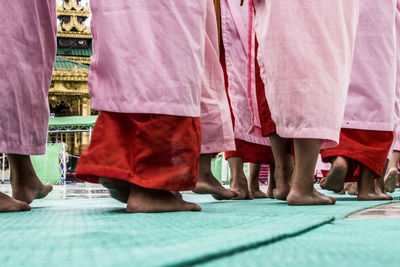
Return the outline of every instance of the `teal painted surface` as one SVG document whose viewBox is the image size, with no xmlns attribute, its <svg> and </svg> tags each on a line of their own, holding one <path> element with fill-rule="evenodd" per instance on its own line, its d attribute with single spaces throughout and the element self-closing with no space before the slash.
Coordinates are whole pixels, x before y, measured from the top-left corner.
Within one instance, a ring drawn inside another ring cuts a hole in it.
<svg viewBox="0 0 400 267">
<path fill-rule="evenodd" d="M 330 222 L 335 218 L 341 218 L 353 212 L 388 202 L 373 202 L 339 201 L 335 206 L 289 207 L 284 202 L 272 200 L 234 201 L 225 201 L 217 202 L 210 197 L 184 194 L 185 199 L 200 203 L 203 212 L 168 213 L 160 214 L 124 214 L 124 205 L 111 199 L 65 200 L 43 200 L 34 202 L 32 212 L 0 214 L 0 260 L 1 266 L 158 266 L 188 264 L 207 262 L 214 258 L 223 257 L 219 261 L 210 261 L 213 266 L 224 266 L 224 260 L 229 260 L 246 253 L 258 251 L 257 247 L 266 248 L 277 246 L 274 250 L 278 255 L 274 259 L 274 265 L 280 259 L 290 262 L 285 250 L 292 246 L 277 247 L 301 236 L 305 236 L 304 231 Z M 319 247 L 312 243 L 316 239 L 311 239 L 292 249 L 303 250 L 303 254 L 297 252 L 296 257 L 309 253 Z M 267 252 L 258 254 L 257 258 L 242 257 L 242 262 L 257 263 L 267 267 L 266 262 L 269 256 Z M 328 241 L 336 232 L 337 240 L 344 230 L 339 225 L 335 231 L 328 229 L 319 237 L 321 241 Z M 354 236 L 354 245 L 362 245 L 365 239 Z M 358 229 L 358 235 L 368 235 L 372 229 Z M 323 247 L 329 249 L 329 245 L 321 242 L 319 251 L 324 252 Z M 323 264 L 326 256 L 321 256 L 319 263 Z M 313 259 L 304 258 L 304 264 Z"/>
</svg>

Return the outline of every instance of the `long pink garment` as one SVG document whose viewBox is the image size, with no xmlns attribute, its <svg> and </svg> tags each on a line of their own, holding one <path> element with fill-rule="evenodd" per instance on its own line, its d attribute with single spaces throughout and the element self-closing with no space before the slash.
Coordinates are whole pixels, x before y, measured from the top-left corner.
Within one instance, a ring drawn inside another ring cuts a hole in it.
<svg viewBox="0 0 400 267">
<path fill-rule="evenodd" d="M 146 113 L 193 117 L 201 117 L 202 131 L 202 153 L 212 153 L 234 148 L 232 127 L 230 121 L 228 104 L 224 90 L 223 75 L 219 60 L 216 20 L 212 0 L 203 1 L 147 0 L 122 0 L 116 1 L 98 0 L 91 2 L 92 18 L 92 27 L 94 54 L 91 64 L 91 72 L 89 78 L 89 87 L 92 98 L 92 108 L 100 110 L 123 113 Z"/>
<path fill-rule="evenodd" d="M 201 151 L 202 154 L 215 153 L 226 151 L 235 150 L 235 146 L 233 130 L 227 96 L 226 96 L 223 72 L 219 59 L 218 32 L 214 7 L 213 0 L 207 0 L 206 38 L 205 47 L 205 66 L 202 86 L 201 101 L 201 115 L 200 119 L 201 125 L 202 144 Z"/>
<path fill-rule="evenodd" d="M 397 10 L 396 5 L 398 0 L 384 0 L 380 1 L 370 0 L 360 0 L 360 13 L 356 39 L 352 72 L 342 128 L 346 128 L 368 130 L 393 131 L 394 127 L 395 92 L 396 84 L 396 71 L 397 67 L 396 52 L 396 32 L 395 19 Z"/>
<path fill-rule="evenodd" d="M 396 92 L 395 113 L 395 137 L 393 150 L 400 151 L 400 0 L 397 1 L 396 23 L 396 49 L 397 57 L 396 86 Z"/>
<path fill-rule="evenodd" d="M 49 115 L 48 98 L 47 98 L 56 51 L 56 29 L 57 25 L 56 10 L 56 4 L 54 0 L 31 0 L 27 1 L 2 1 L 0 12 L 0 153 L 11 153 L 29 155 L 45 153 Z"/>
<path fill-rule="evenodd" d="M 266 94 L 272 117 L 277 127 L 277 133 L 281 136 L 287 138 L 308 138 L 323 139 L 323 148 L 336 145 L 339 140 L 340 130 L 343 118 L 351 69 L 355 36 L 358 19 L 359 0 L 256 0 L 255 4 L 256 10 L 255 24 L 256 32 L 259 43 L 259 61 L 262 77 L 266 85 Z"/>
<path fill-rule="evenodd" d="M 116 1 L 102 0 L 91 1 L 93 42 L 94 54 L 91 64 L 91 72 L 89 78 L 89 87 L 92 98 L 92 108 L 100 110 L 123 113 L 148 113 L 195 117 L 200 117 L 200 99 L 204 65 L 206 9 L 207 1 L 145 0 L 120 0 Z"/>
<path fill-rule="evenodd" d="M 240 6 L 237 0 L 221 0 L 221 17 L 222 35 L 225 52 L 225 56 L 228 79 L 228 92 L 235 121 L 234 128 L 235 138 L 248 142 L 258 144 L 265 145 L 269 144 L 268 138 L 262 137 L 261 128 L 261 123 L 259 117 L 257 102 L 255 83 L 253 78 L 250 99 L 247 90 L 247 44 L 248 38 L 247 34 L 248 24 L 248 12 L 247 5 Z M 254 63 L 252 67 L 254 75 Z"/>
</svg>

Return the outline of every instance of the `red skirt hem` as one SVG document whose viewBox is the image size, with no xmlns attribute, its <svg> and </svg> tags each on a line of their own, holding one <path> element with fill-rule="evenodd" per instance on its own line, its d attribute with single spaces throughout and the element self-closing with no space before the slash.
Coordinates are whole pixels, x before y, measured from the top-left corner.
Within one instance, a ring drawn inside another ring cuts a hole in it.
<svg viewBox="0 0 400 267">
<path fill-rule="evenodd" d="M 235 139 L 236 151 L 231 151 L 225 152 L 225 159 L 232 157 L 240 157 L 243 162 L 258 163 L 256 164 L 267 163 L 274 163 L 274 160 L 271 147 L 252 143 L 247 142 L 239 139 Z"/>
<path fill-rule="evenodd" d="M 352 129 L 341 129 L 340 142 L 338 146 L 320 151 L 323 162 L 330 162 L 333 157 L 341 156 L 349 158 L 357 162 L 357 165 L 363 164 L 375 173 L 376 178 L 380 177 L 383 171 L 387 158 L 390 149 L 393 141 L 393 132 L 387 131 L 376 131 Z M 354 181 L 354 177 L 358 176 L 357 168 L 360 166 L 356 166 L 354 171 L 346 177 L 346 181 Z"/>
</svg>

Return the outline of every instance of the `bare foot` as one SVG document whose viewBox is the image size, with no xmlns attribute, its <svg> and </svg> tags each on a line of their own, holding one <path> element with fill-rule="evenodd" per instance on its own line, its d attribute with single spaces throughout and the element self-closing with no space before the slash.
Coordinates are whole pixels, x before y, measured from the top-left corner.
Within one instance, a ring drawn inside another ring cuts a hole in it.
<svg viewBox="0 0 400 267">
<path fill-rule="evenodd" d="M 348 164 L 347 159 L 341 156 L 338 156 L 333 160 L 331 169 L 328 174 L 323 180 L 322 178 L 320 185 L 322 189 L 324 189 L 332 191 L 337 193 L 342 191 L 344 186 L 344 182 L 346 175 L 348 171 Z"/>
<path fill-rule="evenodd" d="M 231 179 L 230 186 L 231 190 L 235 192 L 236 196 L 232 199 L 236 200 L 253 199 L 253 196 L 251 195 L 251 191 L 249 191 L 248 182 L 246 176 L 244 172 L 242 159 L 239 157 L 231 157 L 227 159 L 229 160 L 228 161 L 231 174 Z"/>
<path fill-rule="evenodd" d="M 273 198 L 280 200 L 286 200 L 288 195 L 290 191 L 290 186 L 287 184 L 282 184 L 273 189 Z"/>
<path fill-rule="evenodd" d="M 346 184 L 345 182 L 344 189 L 347 193 L 347 194 L 352 195 L 358 195 L 358 189 L 357 182 L 347 182 Z"/>
<path fill-rule="evenodd" d="M 292 189 L 287 197 L 287 201 L 288 205 L 331 205 L 335 204 L 336 200 L 332 197 L 326 196 L 314 189 L 311 193 L 305 194 L 292 188 Z"/>
<path fill-rule="evenodd" d="M 211 194 L 215 199 L 220 200 L 227 199 L 231 199 L 238 195 L 237 194 L 237 193 L 227 189 L 219 183 L 219 182 L 212 174 L 208 173 L 206 174 L 200 175 L 197 183 L 195 188 L 192 192 L 199 194 Z"/>
<path fill-rule="evenodd" d="M 27 203 L 17 200 L 14 199 L 3 193 L 0 193 L 0 212 L 13 212 L 24 211 L 28 211 L 31 209 L 29 205 Z"/>
<path fill-rule="evenodd" d="M 227 189 L 223 186 L 220 183 L 213 175 L 211 169 L 211 163 L 213 156 L 212 154 L 203 154 L 200 156 L 199 167 L 199 178 L 196 184 L 196 186 L 193 192 L 199 194 L 211 194 L 215 199 L 220 200 L 227 199 L 231 199 L 237 195 L 236 193 L 232 191 Z"/>
<path fill-rule="evenodd" d="M 396 185 L 398 177 L 398 172 L 397 168 L 391 168 L 387 173 L 384 179 L 385 189 L 386 192 L 394 193 Z"/>
<path fill-rule="evenodd" d="M 393 197 L 389 195 L 380 188 L 382 187 L 376 186 L 375 190 L 377 194 L 378 194 L 382 197 L 385 197 L 386 200 L 393 200 Z"/>
<path fill-rule="evenodd" d="M 12 188 L 13 198 L 30 204 L 34 199 L 38 199 L 46 197 L 52 190 L 53 188 L 51 184 L 44 184 L 39 180 L 33 167 L 29 156 L 24 155 L 8 154 L 8 158 L 10 162 L 11 169 L 11 173 L 10 177 L 11 183 Z"/>
<path fill-rule="evenodd" d="M 130 188 L 131 184 L 122 180 L 105 177 L 101 177 L 99 180 L 100 184 L 107 188 L 110 193 L 111 197 L 123 203 L 127 203 L 129 196 Z"/>
<path fill-rule="evenodd" d="M 251 196 L 253 196 L 253 198 L 265 198 L 267 197 L 265 193 L 264 192 L 260 190 L 260 186 L 259 177 L 261 169 L 261 164 L 250 163 L 250 173 L 248 181 L 248 189 L 250 193 Z"/>
<path fill-rule="evenodd" d="M 293 165 L 291 161 L 287 159 L 284 165 L 275 164 L 273 179 L 273 187 L 272 192 L 273 198 L 280 200 L 286 200 L 287 197 L 290 191 L 290 180 L 293 173 Z"/>
<path fill-rule="evenodd" d="M 255 190 L 251 190 L 251 193 L 250 193 L 253 197 L 254 199 L 261 198 L 267 198 L 267 197 L 266 193 L 265 193 L 259 189 L 260 190 L 253 191 Z"/>
<path fill-rule="evenodd" d="M 268 197 L 274 198 L 275 199 L 282 200 L 286 200 L 287 197 L 290 191 L 290 178 L 293 172 L 293 167 L 290 163 L 282 166 L 278 164 L 276 164 L 274 170 L 274 174 L 271 178 L 271 184 L 269 184 L 267 193 Z M 272 192 L 272 197 L 271 196 L 271 190 Z"/>
<path fill-rule="evenodd" d="M 248 187 L 248 182 L 246 177 L 243 173 L 243 175 L 232 176 L 231 181 L 231 190 L 235 192 L 238 195 L 233 198 L 235 200 L 253 199 L 253 194 L 252 196 L 251 192 Z"/>
<path fill-rule="evenodd" d="M 383 192 L 375 183 L 374 174 L 369 168 L 364 165 L 361 165 L 360 170 L 360 177 L 358 183 L 358 197 L 357 199 L 361 201 L 376 200 L 392 200 L 392 197 Z"/>
<path fill-rule="evenodd" d="M 149 189 L 137 186 L 132 184 L 131 187 L 126 209 L 126 213 L 154 213 L 167 212 L 190 211 L 201 211 L 201 207 L 196 204 L 187 202 L 179 198 L 175 195 L 169 191 Z"/>
<path fill-rule="evenodd" d="M 380 200 L 390 200 L 394 199 L 390 196 L 382 192 L 380 192 L 374 191 L 376 192 L 364 193 L 359 193 L 358 196 L 357 200 L 362 201 Z"/>
</svg>

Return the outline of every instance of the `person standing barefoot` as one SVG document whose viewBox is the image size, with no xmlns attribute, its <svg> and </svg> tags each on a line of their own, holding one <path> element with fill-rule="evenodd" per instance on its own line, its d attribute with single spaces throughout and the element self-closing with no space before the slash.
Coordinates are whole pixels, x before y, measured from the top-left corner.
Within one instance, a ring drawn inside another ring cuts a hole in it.
<svg viewBox="0 0 400 267">
<path fill-rule="evenodd" d="M 236 150 L 225 150 L 225 159 L 228 160 L 231 172 L 231 190 L 235 191 L 237 195 L 234 200 L 252 199 L 253 195 L 249 187 L 249 182 L 244 174 L 243 163 L 266 163 L 273 162 L 272 152 L 268 144 L 268 138 L 262 136 L 260 117 L 262 113 L 258 104 L 257 90 L 261 90 L 252 78 L 250 89 L 248 88 L 247 73 L 247 65 L 249 57 L 253 57 L 252 62 L 254 66 L 255 53 L 248 54 L 245 48 L 248 42 L 247 37 L 246 27 L 242 27 L 247 23 L 247 9 L 238 5 L 237 0 L 218 0 L 219 4 L 221 26 L 220 47 L 221 53 L 220 60 L 224 71 L 226 91 L 229 101 L 230 108 L 235 140 Z M 262 192 L 257 192 L 258 196 L 262 196 Z"/>
<path fill-rule="evenodd" d="M 220 101 L 220 89 L 224 94 L 223 75 L 219 71 L 219 58 L 215 50 L 217 46 L 216 19 L 212 0 L 202 1 L 148 0 L 128 1 L 113 1 L 99 0 L 91 3 L 95 53 L 92 62 L 89 80 L 93 108 L 101 111 L 95 126 L 90 145 L 82 154 L 78 164 L 77 177 L 86 181 L 102 183 L 116 199 L 127 203 L 126 213 L 141 213 L 183 211 L 201 211 L 200 206 L 184 201 L 175 191 L 194 190 L 199 177 L 200 155 L 214 152 L 212 145 L 226 145 L 228 150 L 234 147 L 232 129 L 226 128 L 229 115 L 224 103 Z M 210 133 L 215 133 L 219 142 L 215 144 L 208 138 Z M 124 33 L 120 32 L 121 27 L 125 29 Z"/>
<path fill-rule="evenodd" d="M 270 139 L 275 161 L 275 174 L 277 198 L 285 199 L 289 205 L 323 205 L 334 204 L 335 200 L 321 194 L 314 189 L 314 173 L 320 149 L 335 146 L 339 141 L 340 127 L 343 117 L 347 90 L 349 82 L 358 15 L 359 0 L 331 0 L 323 1 L 313 0 L 309 1 L 293 0 L 254 1 L 256 13 L 255 18 L 256 37 L 259 43 L 259 51 L 258 60 L 261 70 L 261 76 L 265 85 L 266 96 L 272 119 L 276 127 L 276 131 L 270 135 Z M 292 145 L 294 146 L 295 162 L 290 185 L 289 176 L 293 161 L 289 160 L 288 154 Z M 326 108 L 325 102 L 329 103 L 330 109 Z"/>
<path fill-rule="evenodd" d="M 11 171 L 11 183 L 14 200 L 4 194 L 0 194 L 0 211 L 23 211 L 30 210 L 29 203 L 36 199 L 45 197 L 53 189 L 50 184 L 44 185 L 38 178 L 32 166 L 30 155 L 44 154 L 46 150 L 47 132 L 49 116 L 49 109 L 47 97 L 50 86 L 51 78 L 56 52 L 56 32 L 57 28 L 56 5 L 55 1 L 49 0 L 41 1 L 19 1 L 15 2 L 5 1 L 0 11 L 0 71 L 0 153 L 7 153 Z"/>
<path fill-rule="evenodd" d="M 371 0 L 360 1 L 360 16 L 355 47 L 355 53 L 344 119 L 341 132 L 339 146 L 321 151 L 323 161 L 333 161 L 332 168 L 327 178 L 320 186 L 329 190 L 337 191 L 343 188 L 345 177 L 351 175 L 354 169 L 358 166 L 360 170 L 358 185 L 358 200 L 381 200 L 392 199 L 384 191 L 383 177 L 387 160 L 393 141 L 394 136 L 393 131 L 394 127 L 396 84 L 397 57 L 400 50 L 396 43 L 396 19 L 398 15 L 397 0 L 389 0 L 381 3 Z M 387 182 L 396 174 L 390 167 Z M 370 112 L 371 108 L 375 112 Z"/>
<path fill-rule="evenodd" d="M 234 135 L 230 115 L 228 100 L 225 90 L 224 74 L 220 62 L 219 30 L 217 24 L 220 20 L 220 14 L 216 14 L 219 9 L 219 1 L 214 1 L 214 9 L 208 8 L 206 33 L 207 37 L 206 54 L 206 64 L 205 79 L 203 80 L 201 106 L 201 119 L 202 141 L 200 161 L 199 179 L 193 192 L 200 194 L 211 194 L 215 198 L 219 200 L 226 199 L 231 199 L 237 195 L 236 193 L 223 187 L 213 175 L 211 171 L 211 161 L 214 154 L 225 151 L 235 149 Z"/>
<path fill-rule="evenodd" d="M 394 192 L 395 188 L 400 186 L 400 181 L 398 173 L 398 166 L 400 159 L 400 0 L 397 3 L 396 25 L 396 29 L 397 51 L 397 65 L 396 88 L 395 95 L 396 99 L 395 104 L 395 137 L 393 151 L 388 164 L 388 169 L 384 179 L 384 186 L 385 192 Z"/>
</svg>

